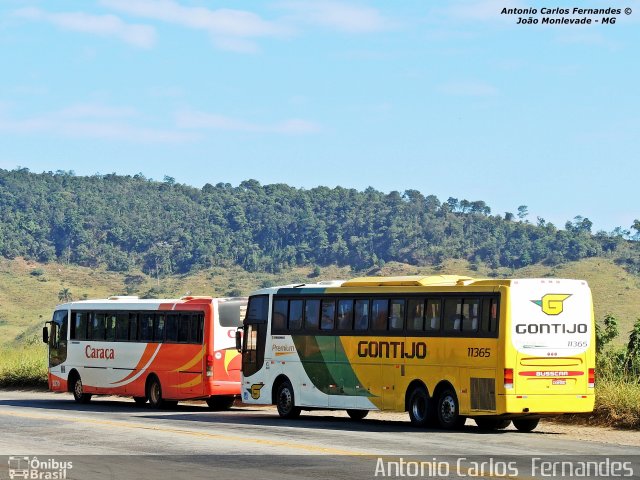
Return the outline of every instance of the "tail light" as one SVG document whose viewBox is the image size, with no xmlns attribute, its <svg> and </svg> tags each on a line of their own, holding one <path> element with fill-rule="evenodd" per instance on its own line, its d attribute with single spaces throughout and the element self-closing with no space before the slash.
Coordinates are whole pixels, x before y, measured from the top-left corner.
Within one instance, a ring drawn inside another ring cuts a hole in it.
<svg viewBox="0 0 640 480">
<path fill-rule="evenodd" d="M 507 389 L 513 389 L 513 369 L 509 368 L 508 369 L 504 369 L 504 388 Z"/>
<path fill-rule="evenodd" d="M 213 355 L 209 354 L 208 354 L 206 358 L 206 376 L 208 377 L 212 377 L 213 375 L 213 367 L 214 359 Z"/>
<path fill-rule="evenodd" d="M 595 384 L 595 368 L 589 368 L 588 371 L 588 388 L 594 388 Z"/>
</svg>

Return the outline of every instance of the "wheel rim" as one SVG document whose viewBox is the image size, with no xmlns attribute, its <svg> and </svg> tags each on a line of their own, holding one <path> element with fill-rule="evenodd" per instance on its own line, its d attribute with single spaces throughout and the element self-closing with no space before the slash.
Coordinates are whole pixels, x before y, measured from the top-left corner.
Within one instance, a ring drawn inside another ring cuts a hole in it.
<svg viewBox="0 0 640 480">
<path fill-rule="evenodd" d="M 279 406 L 283 412 L 287 412 L 291 409 L 292 405 L 292 395 L 290 390 L 286 386 L 280 391 L 279 402 Z"/>
<path fill-rule="evenodd" d="M 83 387 L 80 378 L 78 378 L 75 383 L 74 386 L 74 392 L 77 398 L 78 398 L 82 397 L 83 393 Z"/>
<path fill-rule="evenodd" d="M 412 413 L 414 418 L 418 421 L 424 421 L 426 414 L 426 401 L 423 397 L 419 397 L 414 399 L 412 406 Z"/>
<path fill-rule="evenodd" d="M 456 416 L 456 400 L 450 395 L 446 395 L 443 399 L 441 403 L 441 407 L 440 411 L 442 420 L 446 423 L 451 423 L 455 420 Z"/>
</svg>

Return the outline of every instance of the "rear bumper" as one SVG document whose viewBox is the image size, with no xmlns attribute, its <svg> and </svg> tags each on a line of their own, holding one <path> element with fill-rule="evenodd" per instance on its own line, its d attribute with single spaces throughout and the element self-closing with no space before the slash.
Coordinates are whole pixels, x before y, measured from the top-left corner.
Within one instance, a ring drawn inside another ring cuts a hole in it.
<svg viewBox="0 0 640 480">
<path fill-rule="evenodd" d="M 534 394 L 530 395 L 522 394 L 518 394 L 498 395 L 498 401 L 503 407 L 501 411 L 505 413 L 522 414 L 542 414 L 587 413 L 593 411 L 595 402 L 595 393 L 590 393 L 586 394 Z"/>
</svg>

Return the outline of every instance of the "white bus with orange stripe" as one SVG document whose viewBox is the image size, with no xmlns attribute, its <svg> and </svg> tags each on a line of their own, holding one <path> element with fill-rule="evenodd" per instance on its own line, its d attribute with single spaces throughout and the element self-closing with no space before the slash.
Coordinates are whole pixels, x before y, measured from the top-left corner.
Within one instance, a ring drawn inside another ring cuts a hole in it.
<svg viewBox="0 0 640 480">
<path fill-rule="evenodd" d="M 229 409 L 240 390 L 240 357 L 235 349 L 234 333 L 244 317 L 246 309 L 246 298 L 188 297 L 178 299 L 140 299 L 136 297 L 112 297 L 102 300 L 90 300 L 66 303 L 57 307 L 49 324 L 43 331 L 43 339 L 49 345 L 49 387 L 51 391 L 72 392 L 76 401 L 86 404 L 95 394 L 130 396 L 139 404 L 148 402 L 155 408 L 171 406 L 182 400 L 204 399 L 214 409 Z"/>
</svg>

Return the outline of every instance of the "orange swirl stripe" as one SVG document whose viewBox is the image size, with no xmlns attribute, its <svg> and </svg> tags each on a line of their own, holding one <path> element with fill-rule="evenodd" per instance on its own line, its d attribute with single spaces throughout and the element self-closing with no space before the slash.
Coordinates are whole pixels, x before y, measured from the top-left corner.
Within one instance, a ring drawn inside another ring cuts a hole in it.
<svg viewBox="0 0 640 480">
<path fill-rule="evenodd" d="M 125 381 L 137 374 L 139 370 L 145 366 L 152 356 L 156 350 L 155 346 L 151 344 L 147 344 L 143 353 L 141 357 L 133 371 L 120 380 L 111 383 L 114 384 L 120 383 Z"/>
</svg>

